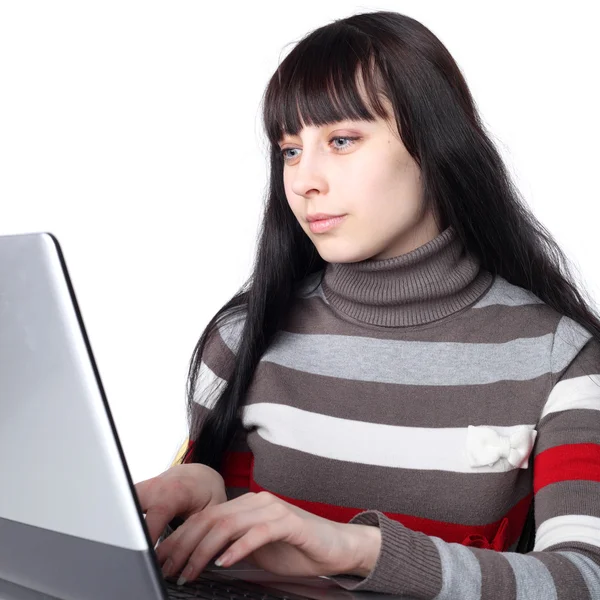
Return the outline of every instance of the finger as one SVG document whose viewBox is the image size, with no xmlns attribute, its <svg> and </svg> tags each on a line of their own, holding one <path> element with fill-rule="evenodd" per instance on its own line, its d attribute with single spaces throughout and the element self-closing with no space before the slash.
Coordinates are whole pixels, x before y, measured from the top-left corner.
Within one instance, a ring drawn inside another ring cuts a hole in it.
<svg viewBox="0 0 600 600">
<path fill-rule="evenodd" d="M 209 505 L 203 511 L 194 514 L 174 532 L 164 540 L 161 543 L 156 549 L 156 554 L 161 566 L 167 558 L 172 552 L 172 548 L 179 543 L 182 535 L 186 534 L 188 527 L 192 526 L 199 531 L 199 535 L 205 535 L 212 523 L 228 515 L 252 509 L 252 510 L 272 504 L 278 499 L 272 495 L 267 493 L 258 493 L 248 492 L 246 494 L 220 504 Z"/>
<path fill-rule="evenodd" d="M 148 494 L 147 492 L 148 488 L 148 484 L 150 480 L 145 480 L 134 484 L 134 489 L 140 505 L 142 512 L 144 512 L 147 510 Z"/>
<path fill-rule="evenodd" d="M 159 547 L 157 553 L 161 562 L 171 559 L 164 572 L 165 575 L 176 573 L 188 562 L 193 561 L 193 572 L 200 573 L 205 567 L 207 563 L 229 543 L 244 534 L 248 529 L 256 524 L 272 519 L 279 518 L 288 512 L 284 505 L 272 503 L 271 505 L 254 507 L 251 503 L 246 503 L 246 509 L 242 510 L 239 506 L 223 510 L 224 505 L 220 505 L 193 516 L 177 530 L 178 536 L 173 539 L 168 538 Z M 257 501 L 262 503 L 262 498 Z"/>
<path fill-rule="evenodd" d="M 171 505 L 160 504 L 156 504 L 147 510 L 145 522 L 153 547 L 155 546 L 168 523 L 176 516 L 176 512 Z"/>
<path fill-rule="evenodd" d="M 301 520 L 296 518 L 292 515 L 287 515 L 279 519 L 258 524 L 250 529 L 230 546 L 217 560 L 220 566 L 229 566 L 238 562 L 267 544 L 279 541 L 290 543 L 300 532 Z"/>
<path fill-rule="evenodd" d="M 160 504 L 160 494 L 156 494 L 156 478 L 153 478 L 139 482 L 134 485 L 141 511 L 145 516 L 145 523 L 152 541 L 152 545 L 155 545 L 168 522 L 173 518 L 168 507 L 168 503 Z"/>
<path fill-rule="evenodd" d="M 139 493 L 141 510 L 146 514 L 145 522 L 154 547 L 168 523 L 177 515 L 186 509 L 189 504 L 189 491 L 176 479 L 168 479 L 158 476 L 135 485 Z"/>
<path fill-rule="evenodd" d="M 224 550 L 228 544 L 248 534 L 252 529 L 266 527 L 273 522 L 273 515 L 268 506 L 254 511 L 248 511 L 237 518 L 231 516 L 215 524 L 207 535 L 207 540 L 201 540 L 189 557 L 181 574 L 180 581 L 189 581 L 195 579 L 204 569 L 211 559 Z M 282 520 L 278 513 L 274 520 Z"/>
</svg>

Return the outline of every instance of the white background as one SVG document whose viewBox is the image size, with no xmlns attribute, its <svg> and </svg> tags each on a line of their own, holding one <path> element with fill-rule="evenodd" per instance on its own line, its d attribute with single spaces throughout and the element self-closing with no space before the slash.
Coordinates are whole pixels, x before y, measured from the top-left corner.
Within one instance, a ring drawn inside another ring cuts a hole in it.
<svg viewBox="0 0 600 600">
<path fill-rule="evenodd" d="M 267 179 L 267 148 L 260 121 L 260 100 L 268 79 L 296 41 L 312 29 L 353 13 L 383 9 L 400 11 L 420 20 L 443 41 L 463 71 L 484 119 L 530 206 L 560 243 L 595 300 L 600 297 L 598 172 L 600 128 L 597 71 L 600 46 L 591 2 L 550 3 L 498 2 L 305 2 L 120 2 L 0 1 L 0 234 L 52 231 L 62 245 L 134 482 L 164 471 L 186 436 L 184 382 L 193 347 L 208 320 L 248 277 Z"/>
</svg>

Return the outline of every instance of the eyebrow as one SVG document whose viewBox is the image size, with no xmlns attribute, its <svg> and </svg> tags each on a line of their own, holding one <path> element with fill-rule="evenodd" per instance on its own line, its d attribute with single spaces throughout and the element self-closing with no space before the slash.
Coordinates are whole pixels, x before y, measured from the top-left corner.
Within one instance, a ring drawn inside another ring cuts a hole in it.
<svg viewBox="0 0 600 600">
<path fill-rule="evenodd" d="M 365 121 L 349 119 L 344 119 L 346 120 L 338 121 L 332 123 L 319 126 L 321 128 L 337 126 L 341 127 L 348 126 L 364 125 Z M 282 143 L 286 137 L 299 137 L 299 132 L 298 134 L 284 133 L 278 143 Z"/>
</svg>

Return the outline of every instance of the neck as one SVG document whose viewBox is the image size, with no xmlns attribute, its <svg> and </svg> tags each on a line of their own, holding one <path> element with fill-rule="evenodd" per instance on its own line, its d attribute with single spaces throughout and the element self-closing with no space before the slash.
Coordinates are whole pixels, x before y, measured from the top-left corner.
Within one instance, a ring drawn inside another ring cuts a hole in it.
<svg viewBox="0 0 600 600">
<path fill-rule="evenodd" d="M 441 319 L 465 308 L 476 301 L 488 288 L 492 280 L 492 274 L 480 267 L 479 259 L 466 252 L 452 225 L 427 243 L 403 255 L 381 260 L 368 260 L 351 263 L 330 263 L 326 265 L 323 281 L 323 291 L 328 301 L 334 308 L 359 321 L 375 325 L 394 327 L 421 325 Z"/>
</svg>

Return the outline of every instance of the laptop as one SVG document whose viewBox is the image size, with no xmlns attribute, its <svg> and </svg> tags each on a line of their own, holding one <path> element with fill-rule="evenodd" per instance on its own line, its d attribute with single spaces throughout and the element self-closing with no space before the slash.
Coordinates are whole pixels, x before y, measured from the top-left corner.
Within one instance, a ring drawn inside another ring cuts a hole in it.
<svg viewBox="0 0 600 600">
<path fill-rule="evenodd" d="M 163 578 L 145 523 L 79 309 L 60 244 L 52 233 L 42 232 L 0 236 L 0 498 L 0 597 L 4 600 L 164 600 L 172 598 L 259 599 L 387 598 L 391 595 L 346 591 L 326 577 L 280 577 L 243 562 L 224 569 L 210 564 L 197 580 L 178 587 L 173 578 Z"/>
</svg>

